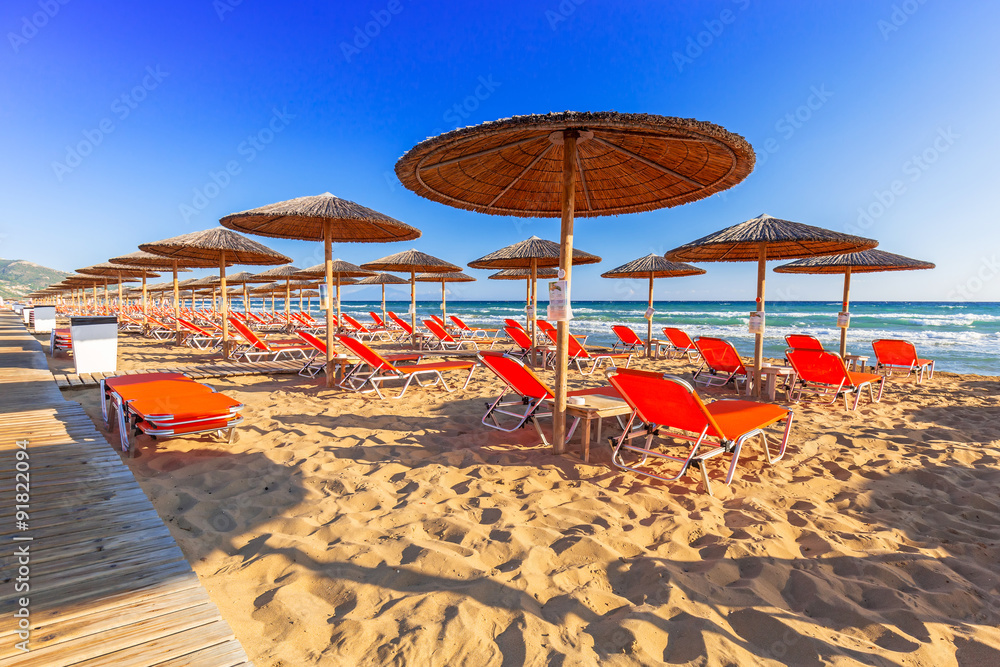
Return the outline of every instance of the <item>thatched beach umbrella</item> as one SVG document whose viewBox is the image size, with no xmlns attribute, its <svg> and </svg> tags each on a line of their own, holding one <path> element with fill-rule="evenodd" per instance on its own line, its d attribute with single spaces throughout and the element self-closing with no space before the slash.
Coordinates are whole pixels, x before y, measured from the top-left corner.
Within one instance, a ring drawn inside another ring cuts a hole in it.
<svg viewBox="0 0 1000 667">
<path fill-rule="evenodd" d="M 441 282 L 441 298 L 442 320 L 447 322 L 446 307 L 446 283 L 469 282 L 475 281 L 476 279 L 462 272 L 454 272 L 450 273 L 422 273 L 415 276 L 415 282 Z"/>
<path fill-rule="evenodd" d="M 935 268 L 935 264 L 875 249 L 865 251 L 804 259 L 776 267 L 774 271 L 778 273 L 817 274 L 844 274 L 842 313 L 849 313 L 851 273 L 865 273 L 891 271 L 931 269 Z M 840 357 L 846 356 L 846 334 L 849 323 L 849 319 L 840 328 Z"/>
<path fill-rule="evenodd" d="M 705 274 L 706 270 L 686 264 L 670 261 L 652 252 L 651 254 L 637 259 L 611 270 L 601 274 L 603 278 L 640 279 L 648 279 L 649 288 L 648 293 L 648 310 L 646 314 L 647 324 L 647 340 L 646 353 L 648 357 L 651 353 L 653 296 L 654 279 L 658 278 L 687 276 Z"/>
<path fill-rule="evenodd" d="M 381 285 L 381 295 L 382 317 L 383 323 L 387 317 L 386 308 L 385 285 L 390 284 L 408 284 L 408 281 L 393 275 L 386 273 L 375 273 L 375 274 L 361 279 L 356 283 L 360 285 L 372 285 L 376 284 Z"/>
<path fill-rule="evenodd" d="M 332 243 L 337 242 L 371 243 L 410 240 L 420 237 L 419 230 L 395 219 L 353 202 L 339 198 L 329 193 L 314 196 L 301 197 L 226 216 L 219 221 L 223 226 L 253 234 L 278 238 L 289 238 L 324 242 L 326 265 L 332 264 Z M 332 265 L 325 275 L 328 298 L 326 311 L 327 327 L 326 339 L 327 349 L 326 386 L 331 387 L 335 382 L 333 360 L 335 354 L 332 299 L 328 297 L 333 291 Z"/>
<path fill-rule="evenodd" d="M 306 278 L 322 278 L 327 276 L 329 266 L 329 274 L 334 278 L 335 286 L 335 303 L 336 321 L 340 323 L 341 309 L 340 289 L 342 285 L 351 284 L 346 280 L 371 276 L 375 273 L 338 258 L 325 263 L 299 270 L 295 276 Z M 328 291 L 328 302 L 333 298 L 333 291 Z"/>
<path fill-rule="evenodd" d="M 412 331 L 416 334 L 415 278 L 417 273 L 456 273 L 461 272 L 461 268 L 455 265 L 417 250 L 411 249 L 376 260 L 362 264 L 360 268 L 376 271 L 388 271 L 410 273 L 411 295 L 410 315 Z M 414 337 L 414 346 L 416 341 Z"/>
<path fill-rule="evenodd" d="M 290 313 L 291 283 L 293 277 L 297 275 L 299 268 L 290 264 L 288 265 L 275 267 L 254 275 L 247 279 L 247 282 L 254 283 L 268 283 L 272 281 L 283 282 L 285 287 L 284 302 L 284 307 L 286 320 Z"/>
<path fill-rule="evenodd" d="M 472 268 L 483 269 L 504 269 L 523 268 L 533 272 L 529 276 L 529 294 L 527 318 L 527 326 L 533 342 L 537 334 L 536 328 L 537 312 L 537 271 L 541 268 L 552 268 L 560 266 L 562 251 L 562 247 L 557 243 L 533 236 L 526 240 L 507 246 L 467 264 Z M 571 247 L 573 266 L 601 262 L 600 257 Z M 532 353 L 532 363 L 535 364 L 535 352 L 533 348 Z"/>
<path fill-rule="evenodd" d="M 82 294 L 83 304 L 85 306 L 86 298 L 86 289 L 91 287 L 95 313 L 97 309 L 99 301 L 97 290 L 98 285 L 114 284 L 124 282 L 135 282 L 135 279 L 129 278 L 119 278 L 116 276 L 101 276 L 81 274 L 77 273 L 69 276 L 63 280 L 61 284 L 67 286 L 80 289 Z"/>
<path fill-rule="evenodd" d="M 224 358 L 229 358 L 229 332 L 225 272 L 226 266 L 235 264 L 266 265 L 282 264 L 290 262 L 289 258 L 243 236 L 221 226 L 207 230 L 186 234 L 152 243 L 139 245 L 141 250 L 164 256 L 208 261 L 213 259 L 218 263 L 220 280 L 223 341 L 222 350 Z"/>
<path fill-rule="evenodd" d="M 526 321 L 529 331 L 531 327 L 531 314 L 530 310 L 532 302 L 532 292 L 533 278 L 531 269 L 515 268 L 500 270 L 488 276 L 489 280 L 524 280 L 526 284 L 526 298 L 525 305 Z M 537 268 L 534 273 L 534 279 L 551 280 L 557 279 L 558 275 L 557 269 L 553 267 L 547 268 Z"/>
<path fill-rule="evenodd" d="M 105 309 L 108 305 L 108 295 L 107 290 L 108 284 L 118 284 L 119 300 L 121 302 L 121 279 L 126 278 L 134 278 L 141 277 L 144 288 L 147 282 L 147 278 L 156 278 L 160 275 L 145 267 L 120 265 L 108 262 L 77 269 L 77 273 L 96 276 L 102 276 L 104 280 L 104 291 Z M 108 281 L 108 277 L 117 277 L 117 281 Z M 145 321 L 145 299 L 144 301 L 144 325 Z"/>
<path fill-rule="evenodd" d="M 182 271 L 186 272 L 192 268 L 209 268 L 215 265 L 209 262 L 183 258 L 169 258 L 139 250 L 122 256 L 112 258 L 108 261 L 113 264 L 131 265 L 157 269 L 172 269 L 173 283 L 175 341 L 179 345 L 182 339 L 181 325 L 176 321 L 179 316 L 179 292 L 178 273 Z"/>
<path fill-rule="evenodd" d="M 229 291 L 230 296 L 241 296 L 244 313 L 249 312 L 249 296 L 247 286 L 249 281 L 257 275 L 246 271 L 242 271 L 231 275 L 226 276 L 227 285 L 235 285 L 240 287 Z"/>
<path fill-rule="evenodd" d="M 729 262 L 756 261 L 758 265 L 757 280 L 757 312 L 765 313 L 765 276 L 767 259 L 791 259 L 853 252 L 875 248 L 877 241 L 804 224 L 775 218 L 765 214 L 756 217 L 666 252 L 665 257 L 675 261 L 724 261 Z M 760 397 L 759 375 L 763 354 L 763 330 L 755 334 L 753 396 Z"/>
<path fill-rule="evenodd" d="M 417 144 L 397 162 L 396 173 L 402 183 L 417 194 L 448 205 L 489 214 L 529 217 L 561 217 L 562 274 L 569 299 L 574 218 L 640 212 L 693 202 L 735 186 L 753 170 L 754 150 L 743 138 L 716 125 L 692 120 L 642 114 L 561 112 L 553 114 L 515 117 L 452 131 Z M 568 325 L 564 320 L 558 323 L 554 426 L 554 449 L 559 454 L 565 450 L 565 415 L 567 380 Z"/>
</svg>

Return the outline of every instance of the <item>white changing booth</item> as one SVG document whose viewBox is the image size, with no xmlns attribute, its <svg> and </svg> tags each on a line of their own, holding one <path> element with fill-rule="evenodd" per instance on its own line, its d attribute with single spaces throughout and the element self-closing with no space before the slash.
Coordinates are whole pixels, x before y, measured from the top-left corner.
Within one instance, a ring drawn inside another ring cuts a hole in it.
<svg viewBox="0 0 1000 667">
<path fill-rule="evenodd" d="M 117 336 L 118 332 L 117 317 L 72 317 L 70 330 L 76 374 L 95 373 L 112 373 L 117 371 Z"/>
<path fill-rule="evenodd" d="M 34 333 L 49 333 L 56 327 L 56 311 L 55 306 L 36 306 L 34 309 Z"/>
</svg>

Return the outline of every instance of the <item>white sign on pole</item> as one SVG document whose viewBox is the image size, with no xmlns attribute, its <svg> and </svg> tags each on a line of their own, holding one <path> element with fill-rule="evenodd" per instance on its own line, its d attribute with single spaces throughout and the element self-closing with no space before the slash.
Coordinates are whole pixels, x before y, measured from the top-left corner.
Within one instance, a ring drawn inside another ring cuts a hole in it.
<svg viewBox="0 0 1000 667">
<path fill-rule="evenodd" d="M 558 280 L 549 283 L 549 297 L 547 311 L 547 319 L 551 321 L 568 321 L 573 319 L 569 291 L 569 286 L 566 280 Z"/>
<path fill-rule="evenodd" d="M 764 334 L 765 324 L 765 313 L 761 311 L 750 312 L 749 321 L 749 333 L 754 334 Z"/>
</svg>

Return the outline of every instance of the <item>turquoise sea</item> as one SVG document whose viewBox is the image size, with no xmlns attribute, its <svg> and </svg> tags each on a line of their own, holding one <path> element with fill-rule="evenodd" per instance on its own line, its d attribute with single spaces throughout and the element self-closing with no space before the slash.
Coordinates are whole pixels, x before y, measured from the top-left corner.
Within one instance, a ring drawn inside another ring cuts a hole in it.
<svg viewBox="0 0 1000 667">
<path fill-rule="evenodd" d="M 848 332 L 848 351 L 857 354 L 871 353 L 871 340 L 886 337 L 901 337 L 913 342 L 921 356 L 937 360 L 937 370 L 1000 376 L 1000 303 L 882 302 L 853 302 L 851 308 L 851 326 Z M 709 335 L 726 338 L 744 355 L 752 356 L 753 336 L 747 332 L 748 316 L 754 304 L 740 301 L 678 301 L 654 303 L 654 336 L 662 337 L 661 326 L 674 326 L 684 329 L 692 336 Z M 839 302 L 768 302 L 764 356 L 780 357 L 785 349 L 784 336 L 789 333 L 807 333 L 819 337 L 828 349 L 837 349 L 840 340 L 835 318 L 841 306 Z M 645 302 L 603 301 L 575 301 L 571 332 L 590 335 L 588 344 L 609 345 L 615 340 L 610 328 L 614 324 L 629 324 L 640 336 L 645 338 Z M 524 319 L 524 301 L 454 301 L 447 304 L 448 314 L 458 314 L 471 325 L 498 326 L 504 318 Z M 380 302 L 343 301 L 341 309 L 369 323 L 368 311 L 381 309 Z M 440 301 L 417 301 L 418 316 L 440 315 Z M 386 307 L 402 315 L 408 311 L 409 302 L 390 301 Z M 318 302 L 314 297 L 311 306 L 313 315 L 319 317 Z M 544 319 L 546 303 L 539 302 L 539 317 Z M 252 307 L 259 308 L 261 303 L 255 299 Z M 298 302 L 293 297 L 292 306 L 297 309 Z"/>
</svg>

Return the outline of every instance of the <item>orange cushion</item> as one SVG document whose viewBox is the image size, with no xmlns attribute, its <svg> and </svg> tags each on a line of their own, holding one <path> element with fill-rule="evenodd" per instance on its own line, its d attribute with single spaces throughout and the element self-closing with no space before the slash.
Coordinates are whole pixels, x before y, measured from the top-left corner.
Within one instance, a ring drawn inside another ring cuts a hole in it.
<svg viewBox="0 0 1000 667">
<path fill-rule="evenodd" d="M 787 417 L 788 411 L 778 405 L 741 400 L 720 400 L 706 405 L 708 412 L 712 415 L 726 439 L 733 440 L 746 433 L 755 429 L 766 427 Z"/>
</svg>

